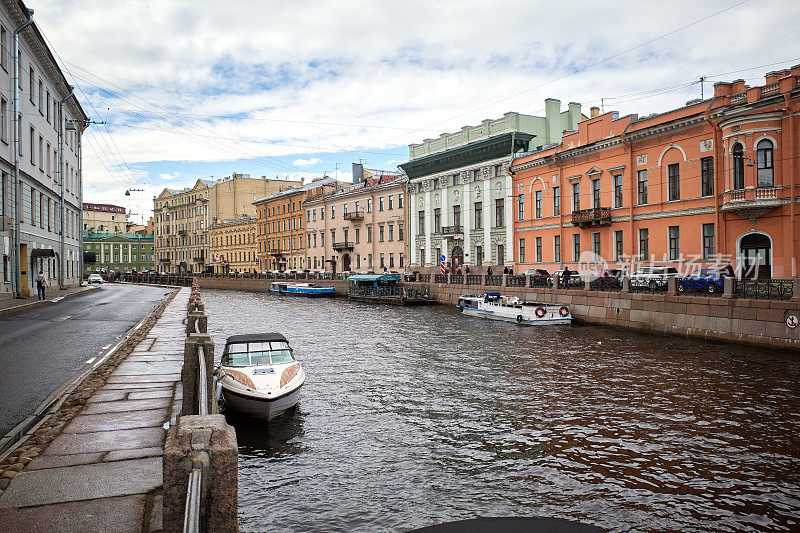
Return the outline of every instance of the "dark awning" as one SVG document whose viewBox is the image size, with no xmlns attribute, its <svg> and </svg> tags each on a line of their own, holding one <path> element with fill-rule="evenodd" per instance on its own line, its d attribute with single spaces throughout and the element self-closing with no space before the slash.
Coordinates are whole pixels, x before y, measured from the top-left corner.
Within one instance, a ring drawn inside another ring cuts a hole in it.
<svg viewBox="0 0 800 533">
<path fill-rule="evenodd" d="M 96 261 L 96 252 L 92 251 L 83 251 L 83 259 L 84 263 L 95 263 Z"/>
<path fill-rule="evenodd" d="M 37 249 L 31 249 L 31 258 L 40 258 L 55 257 L 55 251 L 52 249 L 44 249 L 41 248 Z"/>
</svg>

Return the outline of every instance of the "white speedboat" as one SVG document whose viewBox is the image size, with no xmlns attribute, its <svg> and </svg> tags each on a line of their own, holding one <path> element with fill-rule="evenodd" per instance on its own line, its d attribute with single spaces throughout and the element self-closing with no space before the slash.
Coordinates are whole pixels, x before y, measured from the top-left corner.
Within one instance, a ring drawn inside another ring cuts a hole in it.
<svg viewBox="0 0 800 533">
<path fill-rule="evenodd" d="M 215 371 L 216 390 L 221 394 L 226 408 L 242 413 L 267 420 L 271 420 L 297 404 L 306 376 L 301 365 L 294 357 L 288 342 L 283 335 L 276 333 L 263 333 L 261 334 L 235 335 L 228 338 L 219 367 Z"/>
<path fill-rule="evenodd" d="M 490 319 L 517 323 L 523 325 L 551 325 L 570 324 L 573 318 L 568 307 L 563 305 L 532 302 L 524 302 L 513 296 L 505 296 L 498 292 L 489 291 L 481 295 L 467 295 L 459 297 L 458 306 L 461 310 L 462 314 Z"/>
</svg>

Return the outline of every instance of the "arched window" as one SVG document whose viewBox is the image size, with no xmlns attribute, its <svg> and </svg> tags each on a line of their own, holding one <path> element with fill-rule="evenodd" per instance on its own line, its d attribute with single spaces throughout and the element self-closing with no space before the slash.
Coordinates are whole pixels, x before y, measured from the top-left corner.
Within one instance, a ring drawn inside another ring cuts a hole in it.
<svg viewBox="0 0 800 533">
<path fill-rule="evenodd" d="M 733 190 L 744 189 L 744 156 L 743 154 L 744 148 L 742 144 L 737 142 L 733 148 Z"/>
<path fill-rule="evenodd" d="M 774 187 L 773 157 L 773 144 L 770 140 L 764 139 L 757 143 L 757 175 L 758 187 Z"/>
</svg>

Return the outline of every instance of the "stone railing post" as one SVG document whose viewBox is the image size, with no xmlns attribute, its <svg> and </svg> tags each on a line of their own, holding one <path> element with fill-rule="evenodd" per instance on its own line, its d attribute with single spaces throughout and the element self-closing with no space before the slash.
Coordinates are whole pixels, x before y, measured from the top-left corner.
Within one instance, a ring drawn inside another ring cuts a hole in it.
<svg viewBox="0 0 800 533">
<path fill-rule="evenodd" d="M 189 334 L 185 342 L 184 359 L 181 377 L 183 388 L 182 415 L 191 415 L 197 413 L 198 390 L 199 346 L 203 345 L 205 360 L 207 382 L 203 385 L 207 388 L 207 396 L 209 404 L 208 409 L 209 414 L 217 411 L 213 393 L 213 373 L 214 351 L 214 342 L 208 334 Z"/>
<path fill-rule="evenodd" d="M 525 275 L 525 287 L 527 288 L 531 288 L 531 280 L 532 276 L 530 275 Z"/>
<path fill-rule="evenodd" d="M 729 299 L 734 297 L 734 277 L 726 277 L 722 279 L 724 284 L 723 287 L 723 293 L 722 297 Z"/>
<path fill-rule="evenodd" d="M 621 292 L 625 293 L 629 293 L 631 292 L 630 281 L 630 277 L 626 276 L 625 275 L 622 279 L 622 288 Z"/>
<path fill-rule="evenodd" d="M 194 333 L 199 333 L 203 334 L 207 332 L 208 317 L 205 313 L 196 311 L 189 311 L 187 318 L 187 325 L 186 332 L 187 336 Z"/>
<path fill-rule="evenodd" d="M 552 276 L 553 280 L 553 289 L 557 290 L 561 288 L 562 281 L 562 277 L 559 275 L 554 275 Z"/>
<path fill-rule="evenodd" d="M 795 277 L 793 278 L 792 279 L 793 287 L 793 291 L 792 295 L 791 300 L 796 301 L 800 300 L 800 277 Z"/>
<path fill-rule="evenodd" d="M 509 275 L 507 274 L 503 274 L 502 281 L 502 286 L 504 287 L 508 287 L 508 279 Z"/>
<path fill-rule="evenodd" d="M 167 434 L 162 462 L 163 476 L 163 527 L 166 532 L 183 532 L 186 495 L 189 475 L 196 464 L 201 466 L 203 472 L 201 486 L 201 516 L 205 531 L 233 533 L 238 531 L 237 515 L 238 507 L 238 446 L 234 428 L 227 424 L 223 415 L 190 415 L 179 417 L 177 425 L 171 427 Z"/>
<path fill-rule="evenodd" d="M 667 295 L 673 296 L 677 294 L 677 278 L 673 276 L 667 277 Z"/>
<path fill-rule="evenodd" d="M 452 274 L 448 272 L 446 275 L 446 284 L 451 284 L 451 280 Z"/>
</svg>

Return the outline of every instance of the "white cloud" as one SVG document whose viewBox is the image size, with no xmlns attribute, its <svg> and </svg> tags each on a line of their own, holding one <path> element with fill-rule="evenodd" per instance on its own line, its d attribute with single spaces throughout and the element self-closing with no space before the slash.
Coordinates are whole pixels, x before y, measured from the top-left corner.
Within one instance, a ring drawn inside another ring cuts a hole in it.
<svg viewBox="0 0 800 533">
<path fill-rule="evenodd" d="M 169 181 L 173 180 L 177 178 L 181 175 L 179 172 L 175 172 L 171 174 L 169 173 L 162 173 L 158 174 L 158 179 L 162 180 Z"/>
<path fill-rule="evenodd" d="M 293 165 L 298 166 L 312 166 L 322 162 L 322 160 L 318 158 L 314 157 L 316 158 L 306 159 L 298 159 L 293 162 Z"/>
</svg>

